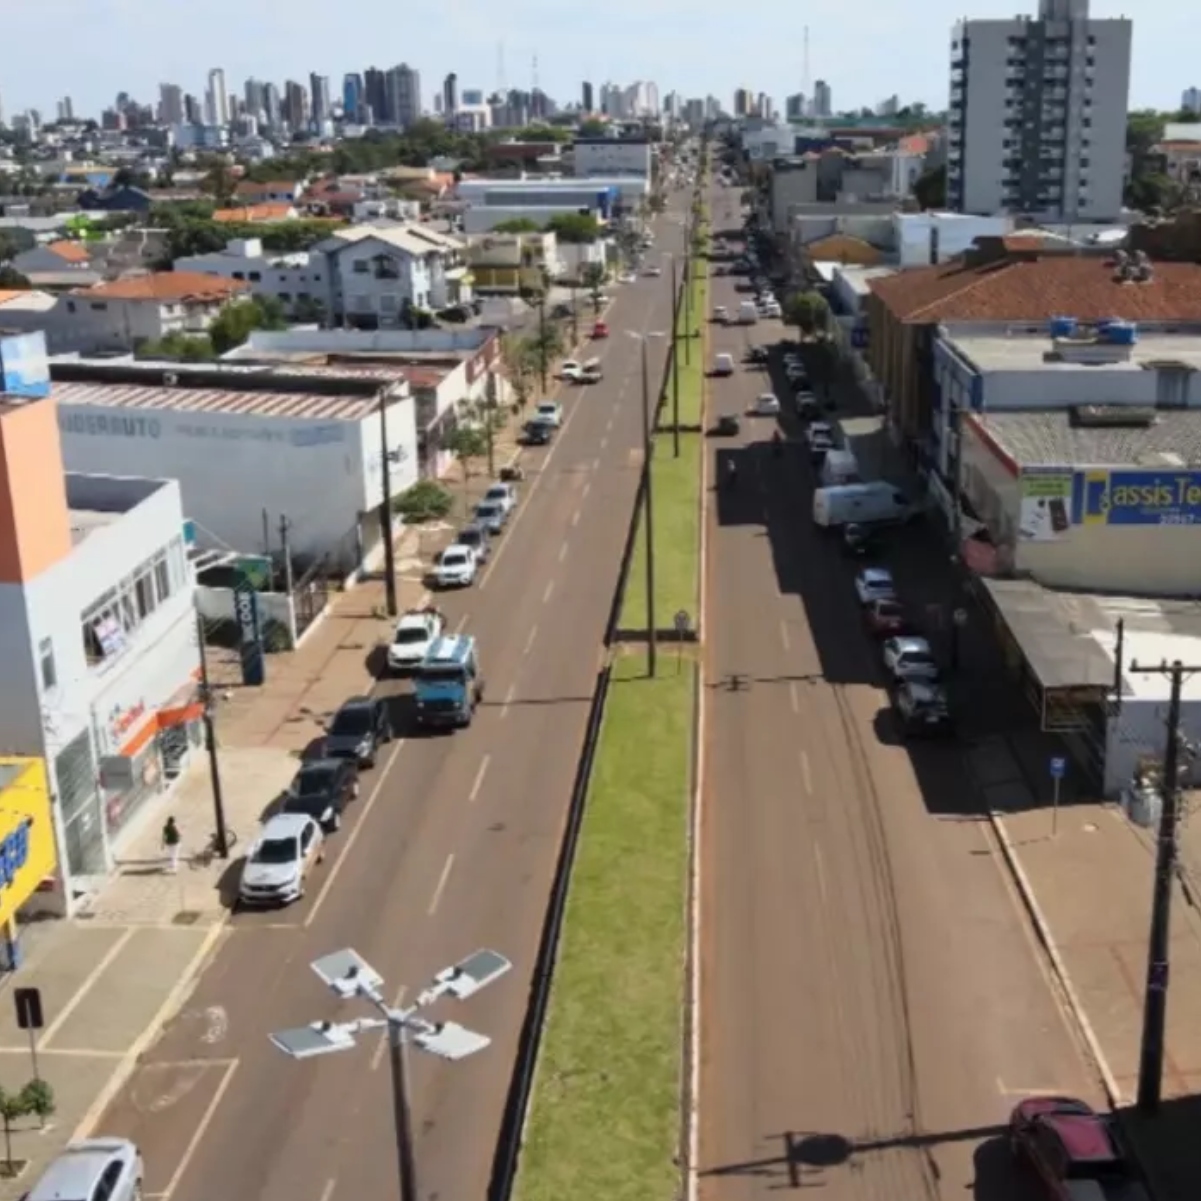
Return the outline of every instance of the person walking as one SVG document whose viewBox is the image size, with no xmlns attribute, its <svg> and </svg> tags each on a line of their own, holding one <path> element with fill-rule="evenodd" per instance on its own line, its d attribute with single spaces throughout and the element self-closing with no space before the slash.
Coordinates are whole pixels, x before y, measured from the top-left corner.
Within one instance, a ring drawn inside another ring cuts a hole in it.
<svg viewBox="0 0 1201 1201">
<path fill-rule="evenodd" d="M 169 871 L 173 874 L 177 872 L 180 852 L 181 834 L 173 815 L 167 818 L 162 831 L 162 846 L 167 852 L 169 860 Z"/>
</svg>

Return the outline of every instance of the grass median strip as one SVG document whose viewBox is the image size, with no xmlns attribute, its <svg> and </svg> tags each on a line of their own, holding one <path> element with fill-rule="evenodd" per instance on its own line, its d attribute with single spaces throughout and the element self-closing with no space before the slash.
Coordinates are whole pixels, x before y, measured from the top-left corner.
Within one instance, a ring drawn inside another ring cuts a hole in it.
<svg viewBox="0 0 1201 1201">
<path fill-rule="evenodd" d="M 677 319 L 677 331 L 680 339 L 677 343 L 678 361 L 675 368 L 679 373 L 679 421 L 681 426 L 700 426 L 703 420 L 704 337 L 696 337 L 685 343 L 690 317 L 692 330 L 702 329 L 706 318 L 707 292 L 707 280 L 704 275 L 705 265 L 699 261 L 696 265 L 698 273 L 690 285 L 689 307 L 681 304 Z M 665 398 L 665 402 L 660 419 L 661 429 L 673 425 L 672 397 L 674 384 L 669 375 Z"/>
<path fill-rule="evenodd" d="M 635 654 L 616 659 L 581 833 L 516 1189 L 517 1201 L 644 1201 L 677 1195 L 681 1173 L 674 1163 L 679 1137 L 688 850 L 687 845 L 694 666 L 687 657 L 678 663 L 665 658 L 655 679 L 647 679 L 645 655 Z"/>
</svg>

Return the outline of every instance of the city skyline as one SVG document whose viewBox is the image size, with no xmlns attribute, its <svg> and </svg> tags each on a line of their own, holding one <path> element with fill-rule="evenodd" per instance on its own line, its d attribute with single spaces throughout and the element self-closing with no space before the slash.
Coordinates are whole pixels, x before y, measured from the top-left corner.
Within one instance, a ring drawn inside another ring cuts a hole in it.
<svg viewBox="0 0 1201 1201">
<path fill-rule="evenodd" d="M 95 118 L 122 90 L 151 105 L 164 81 L 203 98 L 210 70 L 223 69 L 231 95 L 248 79 L 306 82 L 312 72 L 339 82 L 345 73 L 409 63 L 425 81 L 421 102 L 428 109 L 446 74 L 454 72 L 461 88 L 492 92 L 500 81 L 500 47 L 503 41 L 505 86 L 530 90 L 536 54 L 541 88 L 561 104 L 577 102 L 582 81 L 654 79 L 664 95 L 672 89 L 687 97 L 715 94 L 726 106 L 739 86 L 766 93 L 782 111 L 785 97 L 804 90 L 801 19 L 793 45 L 737 18 L 732 9 L 707 0 L 712 14 L 699 22 L 685 0 L 662 0 L 651 9 L 632 0 L 615 0 L 600 13 L 575 13 L 568 27 L 546 0 L 520 0 L 500 28 L 478 0 L 457 0 L 415 31 L 398 27 L 394 51 L 382 52 L 391 40 L 373 35 L 368 53 L 361 48 L 363 23 L 388 26 L 394 11 L 380 0 L 367 0 L 361 21 L 330 27 L 328 8 L 309 0 L 296 0 L 284 25 L 262 0 L 211 0 L 204 22 L 180 38 L 178 14 L 132 6 L 131 0 L 95 0 L 95 31 L 88 39 L 62 44 L 57 38 L 68 0 L 8 0 L 5 32 L 18 44 L 56 38 L 53 75 L 38 54 L 7 60 L 0 82 L 0 103 L 7 115 L 32 108 L 51 115 L 58 100 L 70 95 L 76 113 Z M 836 109 L 871 107 L 893 94 L 940 111 L 946 104 L 946 70 L 951 26 L 959 17 L 1011 17 L 1022 6 L 1003 0 L 934 0 L 916 24 L 911 10 L 900 10 L 882 0 L 867 0 L 868 15 L 878 35 L 864 40 L 864 12 L 820 8 L 809 16 L 811 81 L 824 78 L 833 91 Z M 1136 15 L 1130 107 L 1175 108 L 1183 89 L 1195 83 L 1193 62 L 1167 0 L 1144 0 Z M 1120 0 L 1092 0 L 1094 17 L 1123 16 Z M 669 41 L 682 52 L 672 57 L 671 78 L 663 79 L 663 45 Z M 627 37 L 625 17 L 642 35 Z M 693 18 L 682 31 L 680 19 L 686 8 Z M 912 52 L 896 53 L 908 41 Z"/>
</svg>

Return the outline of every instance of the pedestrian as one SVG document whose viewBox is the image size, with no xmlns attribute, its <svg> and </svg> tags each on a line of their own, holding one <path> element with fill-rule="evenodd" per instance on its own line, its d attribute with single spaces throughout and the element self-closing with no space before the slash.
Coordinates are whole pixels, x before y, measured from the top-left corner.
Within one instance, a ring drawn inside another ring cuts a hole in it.
<svg viewBox="0 0 1201 1201">
<path fill-rule="evenodd" d="M 177 872 L 180 852 L 181 835 L 174 816 L 168 816 L 163 828 L 161 839 L 163 848 L 167 851 L 169 859 L 169 871 L 173 874 Z"/>
</svg>

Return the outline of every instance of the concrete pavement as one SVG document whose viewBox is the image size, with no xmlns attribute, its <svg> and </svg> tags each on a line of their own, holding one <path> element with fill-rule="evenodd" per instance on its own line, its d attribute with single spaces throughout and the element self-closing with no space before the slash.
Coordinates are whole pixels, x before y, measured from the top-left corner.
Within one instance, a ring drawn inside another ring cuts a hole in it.
<svg viewBox="0 0 1201 1201">
<path fill-rule="evenodd" d="M 338 1008 L 305 968 L 318 954 L 352 944 L 383 971 L 391 988 L 420 986 L 433 971 L 483 944 L 512 957 L 517 970 L 460 1018 L 496 1039 L 485 1055 L 455 1066 L 413 1062 L 414 1111 L 423 1194 L 482 1195 L 524 1008 L 529 977 L 599 657 L 604 622 L 637 481 L 638 360 L 622 330 L 660 327 L 671 309 L 666 282 L 651 279 L 623 290 L 609 316 L 614 337 L 598 346 L 608 369 L 602 385 L 565 392 L 567 423 L 553 448 L 529 454 L 524 501 L 475 589 L 441 601 L 453 627 L 470 629 L 479 639 L 489 692 L 473 728 L 453 737 L 421 738 L 410 732 L 405 686 L 382 681 L 402 736 L 364 782 L 363 794 L 303 902 L 283 913 L 239 915 L 227 925 L 216 953 L 179 1016 L 143 1057 L 98 1128 L 136 1138 L 146 1158 L 148 1194 L 206 1201 L 217 1190 L 269 1200 L 382 1194 L 394 1188 L 388 1084 L 379 1046 L 313 1063 L 292 1064 L 270 1048 L 267 1032 L 334 1013 Z M 213 1038 L 189 1016 L 221 1010 L 221 1037 Z"/>
<path fill-rule="evenodd" d="M 706 772 L 702 816 L 700 1197 L 726 1200 L 761 1196 L 776 1188 L 819 1186 L 833 1196 L 1027 1197 L 1030 1182 L 1016 1176 L 997 1134 L 1018 1096 L 1056 1088 L 1103 1104 L 1102 1084 L 1052 986 L 999 846 L 980 814 L 975 787 L 957 747 L 905 748 L 892 735 L 877 654 L 861 629 L 851 581 L 855 567 L 808 522 L 814 474 L 797 445 L 777 460 L 768 444 L 774 421 L 745 417 L 742 437 L 714 444 L 714 456 L 739 460 L 739 484 L 710 505 L 706 676 Z M 890 556 L 904 594 L 922 609 L 955 598 L 945 557 L 918 535 Z M 741 372 L 711 386 L 709 418 L 745 409 L 767 383 L 762 373 Z M 779 323 L 762 323 L 751 330 L 715 328 L 713 352 L 783 337 Z M 728 276 L 714 280 L 712 302 L 734 310 L 738 297 Z"/>
</svg>

